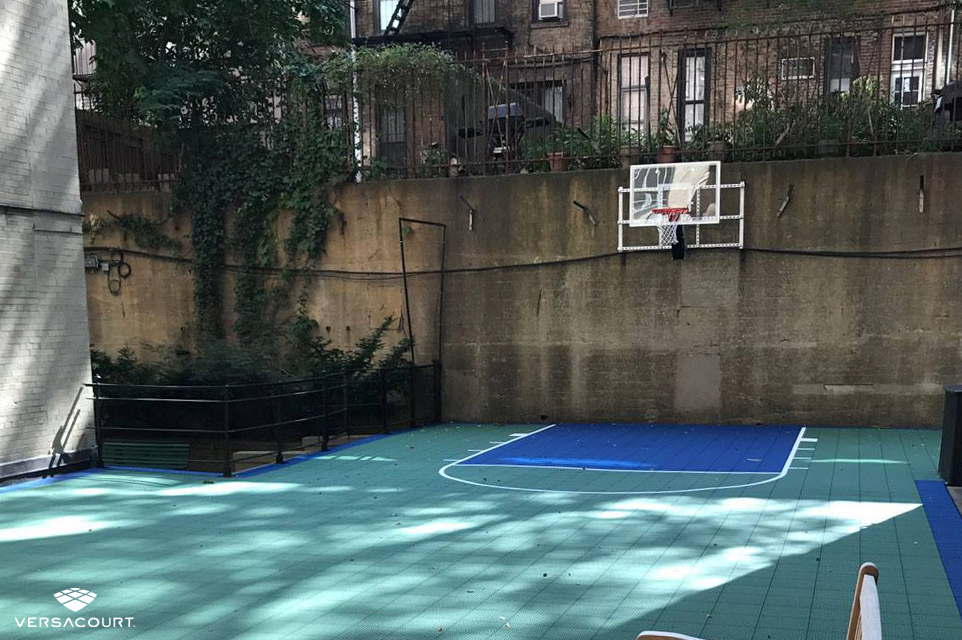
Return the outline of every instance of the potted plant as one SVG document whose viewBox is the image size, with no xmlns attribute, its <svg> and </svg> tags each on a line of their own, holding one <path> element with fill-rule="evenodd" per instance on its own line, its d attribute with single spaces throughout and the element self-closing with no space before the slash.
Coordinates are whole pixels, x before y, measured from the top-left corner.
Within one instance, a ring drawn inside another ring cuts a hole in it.
<svg viewBox="0 0 962 640">
<path fill-rule="evenodd" d="M 672 163 L 677 161 L 678 157 L 678 139 L 667 109 L 662 109 L 659 115 L 659 119 L 657 137 L 658 148 L 657 163 Z"/>
<path fill-rule="evenodd" d="M 549 163 L 550 172 L 563 172 L 568 170 L 569 159 L 565 155 L 563 151 L 558 152 L 550 152 L 547 154 Z"/>
</svg>

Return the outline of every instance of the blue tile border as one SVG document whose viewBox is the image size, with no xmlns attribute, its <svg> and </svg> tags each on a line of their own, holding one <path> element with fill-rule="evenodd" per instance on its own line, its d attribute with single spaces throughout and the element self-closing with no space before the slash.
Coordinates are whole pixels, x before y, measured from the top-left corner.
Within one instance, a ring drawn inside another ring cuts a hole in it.
<svg viewBox="0 0 962 640">
<path fill-rule="evenodd" d="M 62 474 L 46 478 L 42 478 L 34 480 L 29 480 L 6 486 L 0 486 L 0 494 L 7 493 L 19 490 L 39 487 L 60 482 L 66 480 L 93 474 L 100 472 L 102 469 L 95 469 L 91 468 Z"/>
<path fill-rule="evenodd" d="M 344 450 L 379 440 L 407 433 L 426 428 L 426 426 L 418 426 L 388 433 L 365 437 L 355 441 L 333 446 L 327 451 L 320 451 L 293 457 L 282 463 L 271 463 L 235 473 L 233 477 L 243 477 L 247 478 L 279 470 L 314 459 L 338 453 Z"/>
<path fill-rule="evenodd" d="M 962 518 L 943 481 L 929 481 L 916 481 L 917 488 L 947 576 L 959 611 L 962 616 Z"/>
</svg>

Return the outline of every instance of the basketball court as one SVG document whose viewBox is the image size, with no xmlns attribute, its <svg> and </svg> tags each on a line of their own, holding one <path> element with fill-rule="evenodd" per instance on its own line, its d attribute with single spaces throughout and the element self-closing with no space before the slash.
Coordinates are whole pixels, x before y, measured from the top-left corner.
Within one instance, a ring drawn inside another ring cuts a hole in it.
<svg viewBox="0 0 962 640">
<path fill-rule="evenodd" d="M 63 638 L 74 630 L 18 627 L 15 619 L 50 617 L 134 617 L 135 628 L 99 629 L 96 637 L 157 639 L 400 638 L 630 639 L 649 628 L 723 640 L 843 639 L 857 570 L 864 561 L 876 562 L 886 640 L 948 640 L 962 637 L 962 622 L 950 582 L 959 578 L 941 530 L 958 535 L 936 474 L 940 435 L 936 431 L 819 428 L 656 425 L 459 425 L 435 426 L 357 442 L 322 455 L 264 467 L 229 480 L 214 476 L 105 470 L 6 488 L 0 494 L 3 599 L 0 620 L 3 638 Z M 96 595 L 80 613 L 66 610 L 54 596 L 74 587 Z"/>
</svg>

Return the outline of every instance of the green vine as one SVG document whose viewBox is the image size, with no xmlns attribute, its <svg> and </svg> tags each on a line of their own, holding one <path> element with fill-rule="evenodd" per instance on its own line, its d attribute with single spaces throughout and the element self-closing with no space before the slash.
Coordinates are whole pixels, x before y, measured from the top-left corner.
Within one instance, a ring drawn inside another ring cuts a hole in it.
<svg viewBox="0 0 962 640">
<path fill-rule="evenodd" d="M 125 242 L 130 238 L 138 247 L 148 250 L 164 249 L 179 253 L 181 249 L 181 243 L 167 235 L 163 230 L 163 223 L 152 220 L 140 214 L 130 213 L 117 215 L 107 210 L 109 218 L 98 217 L 83 221 L 83 232 L 92 237 L 114 230 L 120 231 Z"/>
</svg>

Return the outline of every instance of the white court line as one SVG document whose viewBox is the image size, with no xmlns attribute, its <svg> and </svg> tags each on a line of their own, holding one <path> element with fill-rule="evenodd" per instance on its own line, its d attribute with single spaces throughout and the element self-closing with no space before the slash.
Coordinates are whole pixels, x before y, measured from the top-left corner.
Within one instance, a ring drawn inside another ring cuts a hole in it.
<svg viewBox="0 0 962 640">
<path fill-rule="evenodd" d="M 747 488 L 777 481 L 786 476 L 788 472 L 807 428 L 801 427 L 792 449 L 780 473 L 776 476 L 761 481 L 727 486 L 718 486 L 671 490 L 647 491 L 616 491 L 618 492 L 559 490 L 509 486 L 498 484 L 497 485 L 472 481 L 452 476 L 447 473 L 448 469 L 488 451 L 504 446 L 503 444 L 494 446 L 457 461 L 450 463 L 439 469 L 439 475 L 453 481 L 480 487 L 514 491 L 545 493 L 574 494 L 585 495 L 643 495 L 687 493 Z M 526 435 L 530 436 L 555 426 L 557 426 L 553 424 Z M 797 469 L 808 470 L 807 466 Z M 481 465 L 465 465 L 469 466 L 483 466 Z"/>
<path fill-rule="evenodd" d="M 816 448 L 806 447 L 799 447 L 798 451 L 814 451 L 815 449 Z"/>
<path fill-rule="evenodd" d="M 812 457 L 810 457 L 796 456 L 795 460 L 812 460 Z"/>
<path fill-rule="evenodd" d="M 509 437 L 514 438 L 518 437 L 522 437 L 530 435 L 530 433 L 514 433 L 509 435 Z"/>
<path fill-rule="evenodd" d="M 808 442 L 813 443 L 818 442 L 818 438 L 802 438 L 801 442 Z"/>
<path fill-rule="evenodd" d="M 489 441 L 489 444 L 504 444 L 507 442 L 505 441 Z"/>
<path fill-rule="evenodd" d="M 791 467 L 792 470 L 809 470 L 809 467 Z"/>
</svg>

